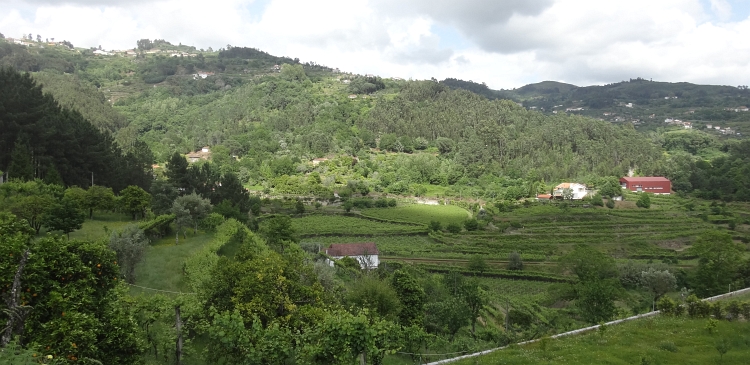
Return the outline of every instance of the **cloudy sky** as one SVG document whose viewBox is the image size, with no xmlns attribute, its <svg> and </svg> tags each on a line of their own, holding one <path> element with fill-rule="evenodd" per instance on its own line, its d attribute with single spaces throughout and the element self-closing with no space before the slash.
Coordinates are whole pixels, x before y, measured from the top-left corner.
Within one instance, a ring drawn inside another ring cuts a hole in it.
<svg viewBox="0 0 750 365">
<path fill-rule="evenodd" d="M 356 73 L 419 79 L 453 77 L 487 83 L 492 88 L 511 88 L 545 80 L 555 80 L 579 85 L 602 84 L 640 77 L 663 81 L 686 81 L 705 84 L 748 85 L 750 80 L 750 0 L 377 0 L 50 0 L 0 0 L 0 32 L 7 37 L 18 37 L 22 34 L 69 40 L 76 46 L 101 46 L 106 49 L 134 48 L 137 39 L 150 38 L 214 49 L 228 45 L 256 47 L 275 55 L 294 57 Z"/>
</svg>

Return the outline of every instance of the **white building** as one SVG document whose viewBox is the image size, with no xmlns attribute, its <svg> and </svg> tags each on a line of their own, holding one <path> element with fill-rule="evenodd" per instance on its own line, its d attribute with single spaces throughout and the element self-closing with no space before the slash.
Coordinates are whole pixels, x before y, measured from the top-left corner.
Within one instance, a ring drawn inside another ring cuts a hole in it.
<svg viewBox="0 0 750 365">
<path fill-rule="evenodd" d="M 554 198 L 564 199 L 568 194 L 572 200 L 580 200 L 584 198 L 588 193 L 586 186 L 582 184 L 576 183 L 562 183 L 555 187 L 553 194 Z"/>
<path fill-rule="evenodd" d="M 375 243 L 371 242 L 364 243 L 355 243 L 333 244 L 325 250 L 326 255 L 330 256 L 334 260 L 338 260 L 348 256 L 358 261 L 363 269 L 370 269 L 377 268 L 379 264 L 379 252 Z M 334 266 L 334 262 L 331 260 L 326 260 L 330 266 Z"/>
</svg>

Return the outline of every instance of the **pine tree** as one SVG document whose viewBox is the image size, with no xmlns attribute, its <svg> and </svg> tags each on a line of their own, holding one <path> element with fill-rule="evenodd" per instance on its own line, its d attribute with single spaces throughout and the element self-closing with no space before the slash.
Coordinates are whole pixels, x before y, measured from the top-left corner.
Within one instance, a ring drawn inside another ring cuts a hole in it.
<svg viewBox="0 0 750 365">
<path fill-rule="evenodd" d="M 8 177 L 12 179 L 18 179 L 24 181 L 29 181 L 34 179 L 34 172 L 31 155 L 26 144 L 23 144 L 19 141 L 17 141 L 11 154 L 11 162 L 8 168 Z"/>
</svg>

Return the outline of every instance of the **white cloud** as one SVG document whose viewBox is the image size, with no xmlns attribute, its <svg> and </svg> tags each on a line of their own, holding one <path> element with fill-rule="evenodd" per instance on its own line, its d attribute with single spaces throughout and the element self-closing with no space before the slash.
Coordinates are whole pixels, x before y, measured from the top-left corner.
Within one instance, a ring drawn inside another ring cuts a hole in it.
<svg viewBox="0 0 750 365">
<path fill-rule="evenodd" d="M 338 0 L 316 1 L 288 0 L 217 0 L 210 2 L 191 0 L 132 1 L 84 0 L 53 1 L 49 0 L 0 0 L 0 8 L 9 9 L 0 14 L 0 31 L 7 36 L 18 36 L 23 33 L 69 40 L 78 46 L 102 46 L 106 49 L 132 48 L 138 38 L 163 39 L 204 48 L 230 45 L 256 47 L 275 55 L 293 57 L 351 71 L 409 78 L 454 77 L 486 83 L 493 88 L 508 88 L 548 79 L 580 84 L 615 82 L 633 77 L 732 85 L 750 83 L 750 47 L 746 40 L 750 30 L 750 19 L 731 22 L 732 6 L 725 0 L 712 0 L 705 6 L 698 0 L 504 0 L 466 0 L 461 2 L 445 0 Z M 453 30 L 462 37 L 461 46 L 435 32 L 436 28 Z M 267 6 L 253 6 L 266 1 Z"/>
</svg>

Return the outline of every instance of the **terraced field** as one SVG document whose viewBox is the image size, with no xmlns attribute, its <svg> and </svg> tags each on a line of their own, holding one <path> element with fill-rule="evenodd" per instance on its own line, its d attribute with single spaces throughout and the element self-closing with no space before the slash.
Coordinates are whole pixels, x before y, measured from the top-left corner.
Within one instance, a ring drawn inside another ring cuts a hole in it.
<svg viewBox="0 0 750 365">
<path fill-rule="evenodd" d="M 469 212 L 462 208 L 450 205 L 432 205 L 413 204 L 392 208 L 376 208 L 366 209 L 361 212 L 363 216 L 371 217 L 394 221 L 403 221 L 417 223 L 426 225 L 433 221 L 438 221 L 444 226 L 451 223 L 461 224 L 472 215 Z"/>
</svg>

